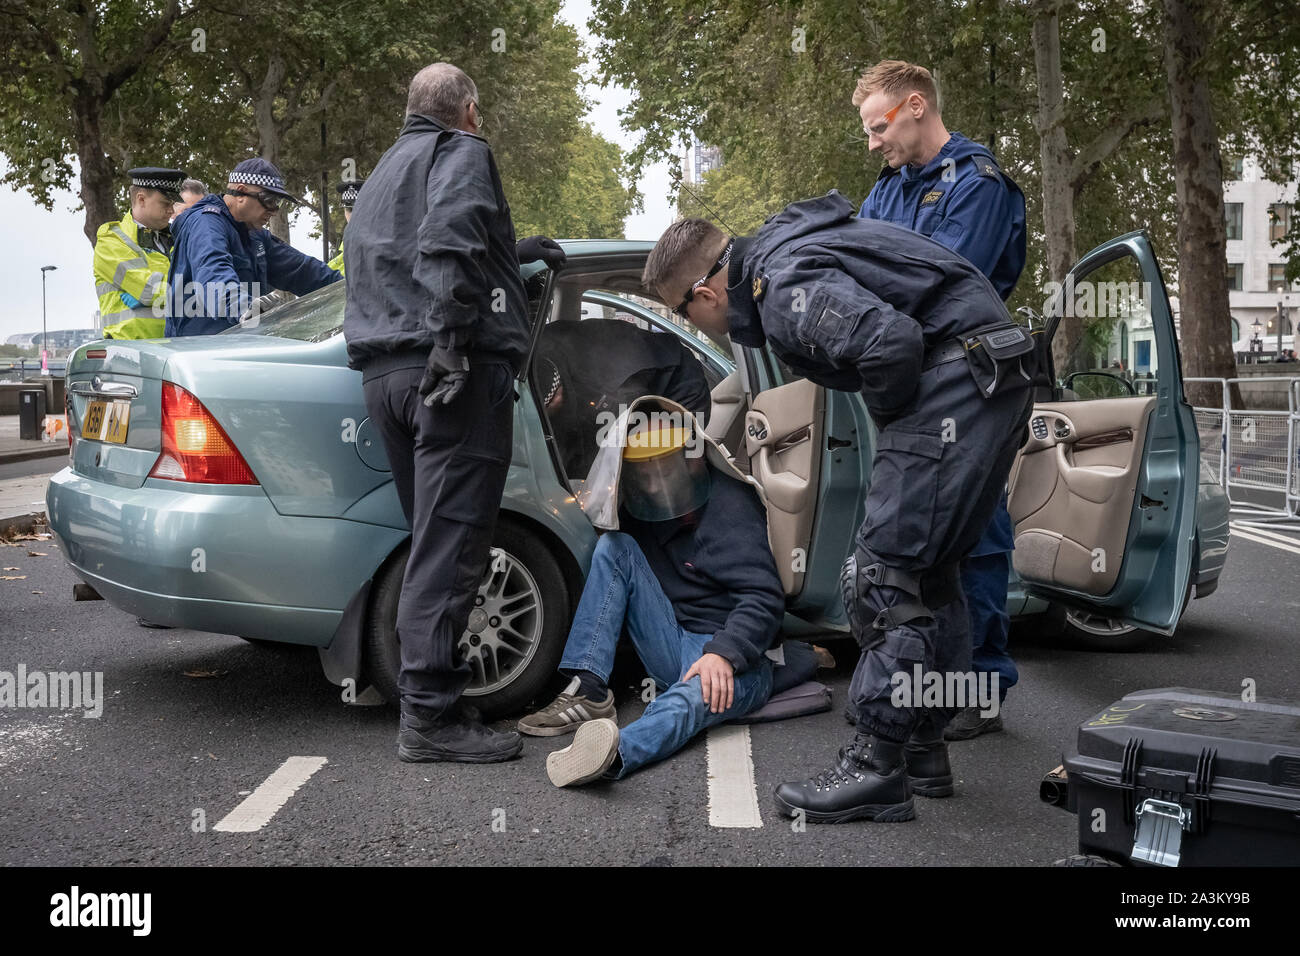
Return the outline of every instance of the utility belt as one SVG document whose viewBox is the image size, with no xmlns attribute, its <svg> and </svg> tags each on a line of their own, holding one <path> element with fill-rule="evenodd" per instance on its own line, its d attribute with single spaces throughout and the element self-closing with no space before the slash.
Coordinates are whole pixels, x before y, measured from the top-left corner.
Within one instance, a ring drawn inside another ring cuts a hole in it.
<svg viewBox="0 0 1300 956">
<path fill-rule="evenodd" d="M 922 370 L 964 358 L 982 398 L 988 399 L 1011 388 L 1031 385 L 1039 371 L 1040 352 L 1036 332 L 1010 321 L 989 325 L 938 344 L 923 356 Z"/>
</svg>

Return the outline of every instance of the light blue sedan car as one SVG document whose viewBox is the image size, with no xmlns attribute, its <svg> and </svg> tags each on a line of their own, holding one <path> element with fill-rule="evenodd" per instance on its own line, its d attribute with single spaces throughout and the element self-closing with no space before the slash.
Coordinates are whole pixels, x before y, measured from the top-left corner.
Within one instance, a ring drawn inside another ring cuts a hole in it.
<svg viewBox="0 0 1300 956">
<path fill-rule="evenodd" d="M 91 343 L 76 350 L 67 371 L 71 463 L 51 479 L 47 499 L 50 525 L 75 573 L 113 605 L 150 621 L 251 639 L 316 646 L 328 679 L 395 700 L 399 656 L 394 624 L 409 536 L 378 435 L 366 416 L 359 374 L 348 369 L 341 330 L 345 289 L 339 283 L 270 311 L 255 325 L 217 336 Z M 553 676 L 596 539 L 562 463 L 582 458 L 552 426 L 531 371 L 554 323 L 625 321 L 678 338 L 700 362 L 713 394 L 707 429 L 762 482 L 769 505 L 771 538 L 788 596 L 787 633 L 845 632 L 837 575 L 860 522 L 873 453 L 874 429 L 859 396 L 826 390 L 793 375 L 770 352 L 711 342 L 671 319 L 639 284 L 649 242 L 571 241 L 562 271 L 523 269 L 535 315 L 533 360 L 518 381 L 513 458 L 488 568 L 460 647 L 475 672 L 469 692 L 489 715 L 521 710 Z M 1173 322 L 1157 265 L 1144 236 L 1135 232 L 1095 249 L 1075 268 L 1073 287 L 1135 275 L 1144 285 L 1123 306 L 1150 316 L 1154 391 L 1140 396 L 1124 378 L 1094 371 L 1095 355 L 1080 354 L 1036 408 L 1031 435 L 1008 484 L 1018 546 L 1008 610 L 1017 615 L 1055 609 L 1076 632 L 1113 647 L 1147 631 L 1172 633 L 1189 594 L 1206 595 L 1216 586 L 1227 548 L 1227 502 L 1217 485 L 1198 482 L 1197 434 L 1183 392 Z M 1053 335 L 1072 305 L 1065 301 L 1049 312 L 1046 335 Z"/>
</svg>

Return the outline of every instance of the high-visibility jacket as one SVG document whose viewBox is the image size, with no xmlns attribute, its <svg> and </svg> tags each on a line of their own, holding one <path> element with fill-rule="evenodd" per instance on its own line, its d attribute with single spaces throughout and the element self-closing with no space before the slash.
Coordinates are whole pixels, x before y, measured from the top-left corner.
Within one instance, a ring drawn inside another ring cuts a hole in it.
<svg viewBox="0 0 1300 956">
<path fill-rule="evenodd" d="M 326 264 L 328 267 L 337 271 L 342 275 L 344 272 L 344 254 L 343 243 L 341 242 L 338 254 Z"/>
<path fill-rule="evenodd" d="M 137 242 L 138 227 L 129 211 L 121 221 L 106 223 L 99 227 L 94 249 L 93 270 L 105 337 L 116 339 L 163 338 L 165 327 L 166 283 L 170 267 L 168 256 L 154 248 L 143 249 Z"/>
</svg>

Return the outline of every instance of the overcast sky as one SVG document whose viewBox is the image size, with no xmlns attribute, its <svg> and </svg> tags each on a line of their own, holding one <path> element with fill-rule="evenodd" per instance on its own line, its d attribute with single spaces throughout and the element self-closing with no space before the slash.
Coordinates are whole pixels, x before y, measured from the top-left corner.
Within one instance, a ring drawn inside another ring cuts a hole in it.
<svg viewBox="0 0 1300 956">
<path fill-rule="evenodd" d="M 93 291 L 91 247 L 83 233 L 84 214 L 78 209 L 79 199 L 75 192 L 57 193 L 52 212 L 39 207 L 27 194 L 0 187 L 0 261 L 3 265 L 4 296 L 0 298 L 0 343 L 13 334 L 40 331 L 42 315 L 41 266 L 54 265 L 58 269 L 47 274 L 47 324 L 50 329 L 92 327 L 97 301 Z M 627 239 L 656 239 L 673 219 L 667 165 L 649 168 L 638 185 L 644 197 L 645 211 L 629 218 L 625 225 Z M 589 119 L 596 130 L 628 150 L 636 141 L 619 127 L 617 111 L 631 100 L 626 89 L 589 87 L 585 91 L 594 104 Z M 589 48 L 594 42 L 586 26 L 591 4 L 582 0 L 566 0 L 560 16 L 575 26 Z M 315 217 L 305 215 L 295 218 L 291 232 L 294 246 L 317 257 L 321 251 L 319 241 L 306 238 L 315 226 Z"/>
</svg>

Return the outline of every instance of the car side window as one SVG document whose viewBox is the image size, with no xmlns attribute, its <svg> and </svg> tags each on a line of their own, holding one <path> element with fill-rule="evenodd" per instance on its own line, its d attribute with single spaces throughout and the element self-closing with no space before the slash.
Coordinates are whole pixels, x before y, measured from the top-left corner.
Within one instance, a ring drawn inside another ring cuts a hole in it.
<svg viewBox="0 0 1300 956">
<path fill-rule="evenodd" d="M 657 310 L 663 306 L 580 282 L 557 281 L 530 371 L 536 393 L 565 473 L 571 479 L 584 479 L 595 457 L 601 435 L 633 400 L 647 394 L 659 394 L 676 400 L 706 420 L 711 406 L 710 391 L 726 376 L 718 357 L 707 354 L 711 346 L 701 341 L 698 345 L 664 327 L 671 322 Z"/>
<path fill-rule="evenodd" d="M 1057 369 L 1058 384 L 1062 390 L 1062 399 L 1084 401 L 1105 398 L 1140 398 L 1155 394 L 1159 364 L 1152 321 L 1152 291 L 1143 280 L 1138 260 L 1127 254 L 1065 284 L 1061 291 L 1064 322 L 1072 322 L 1073 342 L 1066 365 Z M 1059 326 L 1056 335 L 1061 335 L 1066 330 Z"/>
</svg>

